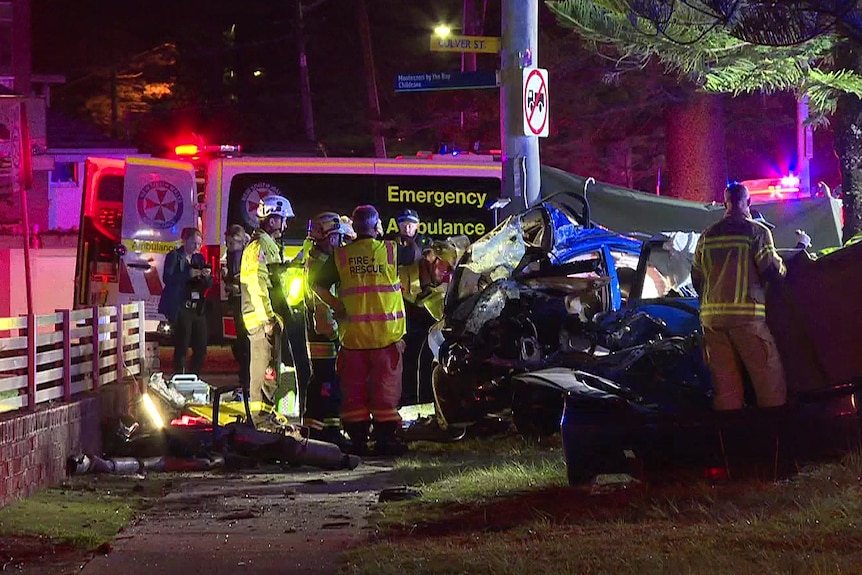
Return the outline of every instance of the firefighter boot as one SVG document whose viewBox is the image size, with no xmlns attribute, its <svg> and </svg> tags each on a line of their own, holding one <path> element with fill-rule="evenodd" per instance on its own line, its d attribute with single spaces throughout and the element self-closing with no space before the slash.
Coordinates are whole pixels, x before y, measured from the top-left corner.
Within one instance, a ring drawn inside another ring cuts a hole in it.
<svg viewBox="0 0 862 575">
<path fill-rule="evenodd" d="M 344 453 L 351 453 L 352 441 L 341 431 L 340 427 L 334 426 L 327 426 L 322 429 L 311 429 L 309 435 L 311 439 L 317 440 L 334 444 Z"/>
<path fill-rule="evenodd" d="M 400 422 L 396 421 L 384 422 L 377 422 L 375 421 L 372 434 L 374 442 L 373 454 L 380 456 L 397 456 L 404 455 L 408 450 L 407 445 L 399 435 L 400 427 Z"/>
<path fill-rule="evenodd" d="M 368 442 L 369 436 L 370 422 L 367 421 L 363 422 L 343 423 L 345 433 L 350 438 L 351 446 L 348 452 L 353 455 L 364 456 L 369 454 Z"/>
</svg>

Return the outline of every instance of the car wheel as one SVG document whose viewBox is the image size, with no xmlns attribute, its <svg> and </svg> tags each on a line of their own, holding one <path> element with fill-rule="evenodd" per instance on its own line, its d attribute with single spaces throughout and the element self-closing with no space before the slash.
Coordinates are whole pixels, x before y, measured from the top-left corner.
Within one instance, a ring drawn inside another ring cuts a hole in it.
<svg viewBox="0 0 862 575">
<path fill-rule="evenodd" d="M 513 423 L 520 434 L 530 437 L 547 437 L 559 432 L 562 415 L 564 400 L 562 392 L 536 386 L 518 385 L 513 389 L 512 410 Z"/>
<path fill-rule="evenodd" d="M 446 428 L 455 425 L 467 425 L 475 423 L 485 415 L 484 407 L 478 401 L 476 395 L 479 385 L 478 377 L 472 374 L 460 373 L 456 375 L 447 374 L 441 365 L 435 364 L 431 376 L 436 415 L 442 428 Z"/>
<path fill-rule="evenodd" d="M 590 481 L 599 474 L 632 473 L 632 463 L 626 458 L 623 444 L 620 437 L 612 431 L 598 426 L 582 426 L 573 433 L 564 433 L 563 440 L 563 448 L 565 456 L 568 482 L 572 486 L 582 484 Z"/>
<path fill-rule="evenodd" d="M 430 348 L 426 337 L 419 354 L 417 369 L 417 399 L 420 404 L 434 401 L 434 397 L 432 379 L 433 370 L 437 366 Z"/>
</svg>

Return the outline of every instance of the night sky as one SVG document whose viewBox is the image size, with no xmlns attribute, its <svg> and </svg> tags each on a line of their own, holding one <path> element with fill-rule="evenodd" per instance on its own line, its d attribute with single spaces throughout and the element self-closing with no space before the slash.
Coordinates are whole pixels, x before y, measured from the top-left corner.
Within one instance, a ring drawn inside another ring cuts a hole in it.
<svg viewBox="0 0 862 575">
<path fill-rule="evenodd" d="M 161 71 L 138 66 L 140 55 L 167 41 L 177 45 L 177 61 L 169 70 L 177 85 L 174 102 L 122 120 L 127 131 L 120 135 L 147 152 L 160 153 L 193 131 L 212 141 L 242 143 L 248 151 L 291 151 L 316 147 L 304 142 L 293 0 L 110 2 L 106 0 L 32 0 L 34 72 L 66 75 L 67 84 L 52 90 L 52 107 L 66 114 L 93 119 L 87 100 L 98 94 L 109 106 L 111 66 L 130 77 L 142 71 L 157 78 Z M 645 74 L 616 90 L 602 83 L 605 63 L 580 48 L 572 32 L 560 29 L 540 2 L 539 65 L 551 69 L 551 137 L 542 141 L 542 159 L 550 164 L 618 184 L 627 183 L 618 163 L 620 142 L 631 141 L 637 146 L 635 188 L 654 190 L 656 167 L 664 154 L 663 102 L 653 100 Z M 459 70 L 460 55 L 429 51 L 428 38 L 435 24 L 446 22 L 458 29 L 464 0 L 367 0 L 381 108 L 389 155 L 436 148 L 443 141 L 464 149 L 477 140 L 486 149 L 499 147 L 498 90 L 397 94 L 393 90 L 395 74 Z M 354 0 L 324 0 L 305 15 L 307 52 L 317 140 L 333 155 L 373 155 L 368 98 Z M 762 177 L 783 169 L 795 151 L 792 99 L 780 96 L 749 96 L 727 103 L 728 177 L 739 179 Z M 834 186 L 837 170 L 828 129 L 814 134 L 818 157 L 812 166 L 815 178 L 823 177 Z M 489 0 L 483 35 L 498 36 L 500 31 L 500 0 Z M 493 70 L 498 66 L 497 55 L 478 55 L 478 69 Z M 225 69 L 234 69 L 238 78 L 229 85 L 224 79 Z M 466 129 L 460 130 L 459 111 L 468 110 Z M 226 43 L 224 34 L 235 26 L 235 43 Z M 252 76 L 254 70 L 264 70 L 259 79 Z M 622 112 L 608 114 L 606 110 L 619 107 Z"/>
<path fill-rule="evenodd" d="M 84 95 L 111 89 L 105 80 L 115 64 L 121 73 L 139 55 L 167 41 L 177 44 L 178 53 L 176 72 L 183 96 L 182 110 L 168 121 L 175 126 L 183 124 L 198 131 L 242 131 L 244 137 L 269 142 L 289 140 L 303 133 L 299 85 L 298 51 L 295 32 L 296 4 L 291 0 L 253 0 L 248 2 L 187 0 L 180 2 L 109 2 L 105 0 L 33 0 L 33 65 L 36 72 L 65 74 L 68 84 L 54 89 L 52 106 L 69 114 L 82 114 Z M 368 101 L 355 9 L 353 0 L 324 0 L 305 14 L 306 42 L 316 127 L 320 138 L 357 131 L 357 120 L 367 117 Z M 417 112 L 416 126 L 422 123 L 421 113 L 434 96 L 402 96 L 393 93 L 394 76 L 399 73 L 458 70 L 461 56 L 429 52 L 427 40 L 434 26 L 442 22 L 460 26 L 462 0 L 367 0 L 381 105 L 387 117 L 402 117 L 407 124 Z M 489 2 L 486 35 L 499 35 L 499 2 Z M 224 87 L 224 70 L 233 67 L 239 76 L 231 90 Z M 233 25 L 236 33 L 232 47 L 226 43 L 225 34 Z M 493 71 L 497 64 L 490 55 L 483 64 Z M 390 126 L 388 136 L 397 137 L 399 128 Z M 252 77 L 253 70 L 264 70 L 262 77 Z"/>
</svg>

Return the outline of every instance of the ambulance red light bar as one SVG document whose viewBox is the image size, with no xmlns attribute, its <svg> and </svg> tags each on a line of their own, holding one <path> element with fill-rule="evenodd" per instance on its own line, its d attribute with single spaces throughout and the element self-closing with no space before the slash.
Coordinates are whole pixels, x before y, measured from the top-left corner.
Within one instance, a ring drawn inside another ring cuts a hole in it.
<svg viewBox="0 0 862 575">
<path fill-rule="evenodd" d="M 183 144 L 175 146 L 174 151 L 175 155 L 181 157 L 197 157 L 201 155 L 222 155 L 227 156 L 241 154 L 241 145 L 226 145 L 228 144 L 214 145 Z"/>
<path fill-rule="evenodd" d="M 767 178 L 747 180 L 740 182 L 748 188 L 751 198 L 752 203 L 759 203 L 780 200 L 788 200 L 801 199 L 804 195 L 800 188 L 800 181 L 798 177 L 792 174 L 783 177 L 775 178 Z"/>
</svg>

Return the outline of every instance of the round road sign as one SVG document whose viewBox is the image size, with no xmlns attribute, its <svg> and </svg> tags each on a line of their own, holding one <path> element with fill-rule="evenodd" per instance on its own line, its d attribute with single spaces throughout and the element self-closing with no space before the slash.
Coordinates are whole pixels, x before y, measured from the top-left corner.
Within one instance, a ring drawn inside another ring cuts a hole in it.
<svg viewBox="0 0 862 575">
<path fill-rule="evenodd" d="M 524 134 L 528 136 L 534 136 L 547 137 L 549 130 L 548 112 L 549 108 L 547 70 L 538 68 L 524 69 L 523 90 L 523 106 Z"/>
</svg>

